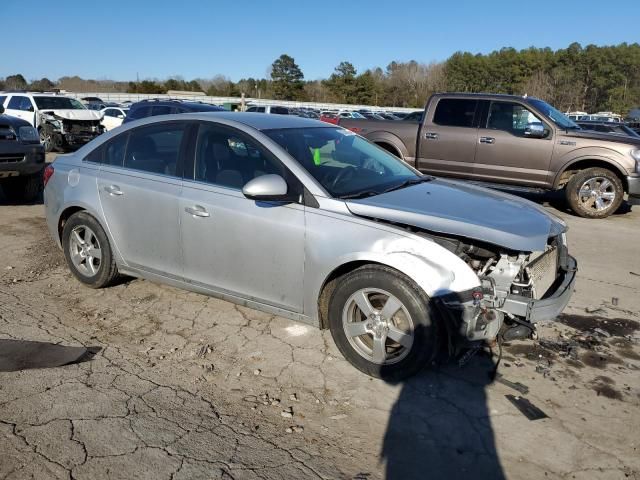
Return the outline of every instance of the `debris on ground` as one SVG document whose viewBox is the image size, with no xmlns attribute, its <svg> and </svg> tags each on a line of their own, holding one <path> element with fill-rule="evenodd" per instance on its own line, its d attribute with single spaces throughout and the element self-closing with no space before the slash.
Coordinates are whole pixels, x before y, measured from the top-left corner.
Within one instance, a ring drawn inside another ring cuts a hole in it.
<svg viewBox="0 0 640 480">
<path fill-rule="evenodd" d="M 288 408 L 284 410 L 281 412 L 281 416 L 285 418 L 292 418 L 293 416 L 293 411 L 292 407 L 288 407 Z"/>
<path fill-rule="evenodd" d="M 522 394 L 526 394 L 529 392 L 529 388 L 525 385 L 519 382 L 513 382 L 508 380 L 504 378 L 502 374 L 496 373 L 495 381 L 514 389 Z"/>
<path fill-rule="evenodd" d="M 205 358 L 207 354 L 209 354 L 213 352 L 213 348 L 208 344 L 204 344 L 206 345 L 203 345 L 196 351 L 195 356 L 199 358 Z"/>
<path fill-rule="evenodd" d="M 534 405 L 527 399 L 523 397 L 519 396 L 510 395 L 506 395 L 506 398 L 524 415 L 531 421 L 540 419 L 549 418 L 544 412 Z"/>
</svg>

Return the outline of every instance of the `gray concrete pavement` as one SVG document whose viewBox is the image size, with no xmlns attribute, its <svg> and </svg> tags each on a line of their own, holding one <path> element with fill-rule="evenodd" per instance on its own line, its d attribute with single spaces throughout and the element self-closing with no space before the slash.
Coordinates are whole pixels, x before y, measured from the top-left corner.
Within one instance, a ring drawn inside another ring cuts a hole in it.
<svg viewBox="0 0 640 480">
<path fill-rule="evenodd" d="M 570 224 L 569 241 L 581 265 L 576 293 L 562 321 L 540 327 L 541 342 L 517 342 L 505 349 L 500 372 L 509 380 L 526 384 L 530 391 L 524 396 L 550 417 L 530 422 L 505 396 L 519 393 L 504 384 L 490 381 L 491 359 L 477 355 L 462 369 L 455 364 L 434 367 L 407 382 L 393 385 L 363 376 L 342 359 L 328 333 L 222 301 L 141 280 L 131 280 L 105 290 L 88 290 L 72 278 L 45 230 L 42 206 L 0 206 L 0 337 L 100 347 L 92 360 L 63 367 L 0 373 L 0 478 L 191 478 L 417 478 L 612 479 L 637 478 L 640 474 L 640 378 L 639 374 L 640 268 L 640 209 L 599 221 L 585 220 L 561 213 Z M 565 344 L 572 339 L 580 346 L 568 352 Z"/>
</svg>

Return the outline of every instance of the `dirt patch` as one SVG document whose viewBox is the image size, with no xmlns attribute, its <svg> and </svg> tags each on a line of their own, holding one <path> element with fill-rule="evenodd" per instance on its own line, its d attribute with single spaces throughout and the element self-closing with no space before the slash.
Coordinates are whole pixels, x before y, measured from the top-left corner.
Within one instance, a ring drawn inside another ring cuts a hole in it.
<svg viewBox="0 0 640 480">
<path fill-rule="evenodd" d="M 558 317 L 558 321 L 577 330 L 584 332 L 592 332 L 598 329 L 605 331 L 611 336 L 622 337 L 632 334 L 640 328 L 640 322 L 634 320 L 623 318 L 607 318 L 596 316 L 590 316 L 562 314 Z"/>
<path fill-rule="evenodd" d="M 591 351 L 586 351 L 580 355 L 580 359 L 585 365 L 596 368 L 600 369 L 604 369 L 610 364 L 624 364 L 620 358 L 614 356 L 599 352 Z"/>
<path fill-rule="evenodd" d="M 596 376 L 592 381 L 587 384 L 592 390 L 596 392 L 598 396 L 603 396 L 607 398 L 622 401 L 623 397 L 622 393 L 614 387 L 615 381 L 609 377 L 603 376 Z"/>
</svg>

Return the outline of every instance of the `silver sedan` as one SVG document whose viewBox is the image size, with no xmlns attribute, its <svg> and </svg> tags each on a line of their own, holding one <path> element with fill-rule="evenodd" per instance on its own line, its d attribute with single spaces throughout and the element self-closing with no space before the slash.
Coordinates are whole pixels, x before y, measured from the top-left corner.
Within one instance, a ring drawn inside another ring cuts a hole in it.
<svg viewBox="0 0 640 480">
<path fill-rule="evenodd" d="M 430 361 L 439 347 L 494 340 L 498 334 L 513 338 L 531 335 L 538 320 L 553 318 L 567 305 L 575 277 L 575 261 L 567 254 L 564 224 L 532 203 L 499 193 L 427 176 L 355 134 L 333 125 L 296 117 L 243 113 L 214 113 L 156 117 L 131 123 L 101 136 L 72 154 L 60 156 L 45 171 L 45 204 L 49 232 L 63 250 L 70 270 L 81 282 L 94 289 L 109 286 L 119 274 L 143 278 L 218 297 L 330 330 L 341 353 L 357 368 L 370 375 L 395 380 L 413 374 Z"/>
</svg>

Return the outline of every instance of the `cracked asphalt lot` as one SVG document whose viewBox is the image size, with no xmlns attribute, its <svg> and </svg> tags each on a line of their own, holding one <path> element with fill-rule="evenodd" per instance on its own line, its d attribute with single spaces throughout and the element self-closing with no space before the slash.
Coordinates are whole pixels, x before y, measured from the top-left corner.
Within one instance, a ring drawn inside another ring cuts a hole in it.
<svg viewBox="0 0 640 480">
<path fill-rule="evenodd" d="M 16 339 L 101 348 L 92 359 L 61 367 L 0 373 L 0 478 L 122 479 L 290 479 L 466 478 L 637 479 L 640 474 L 640 347 L 640 274 L 637 241 L 640 230 L 640 209 L 597 222 L 569 217 L 571 250 L 581 265 L 575 297 L 561 321 L 540 327 L 540 342 L 516 342 L 504 348 L 500 371 L 505 379 L 524 384 L 530 389 L 525 397 L 550 417 L 530 422 L 505 396 L 520 394 L 506 384 L 489 381 L 494 359 L 478 353 L 463 368 L 454 363 L 437 366 L 404 383 L 392 385 L 362 375 L 342 359 L 328 333 L 229 303 L 141 280 L 128 280 L 106 290 L 85 289 L 71 275 L 45 229 L 42 205 L 0 205 L 0 339 Z"/>
</svg>

